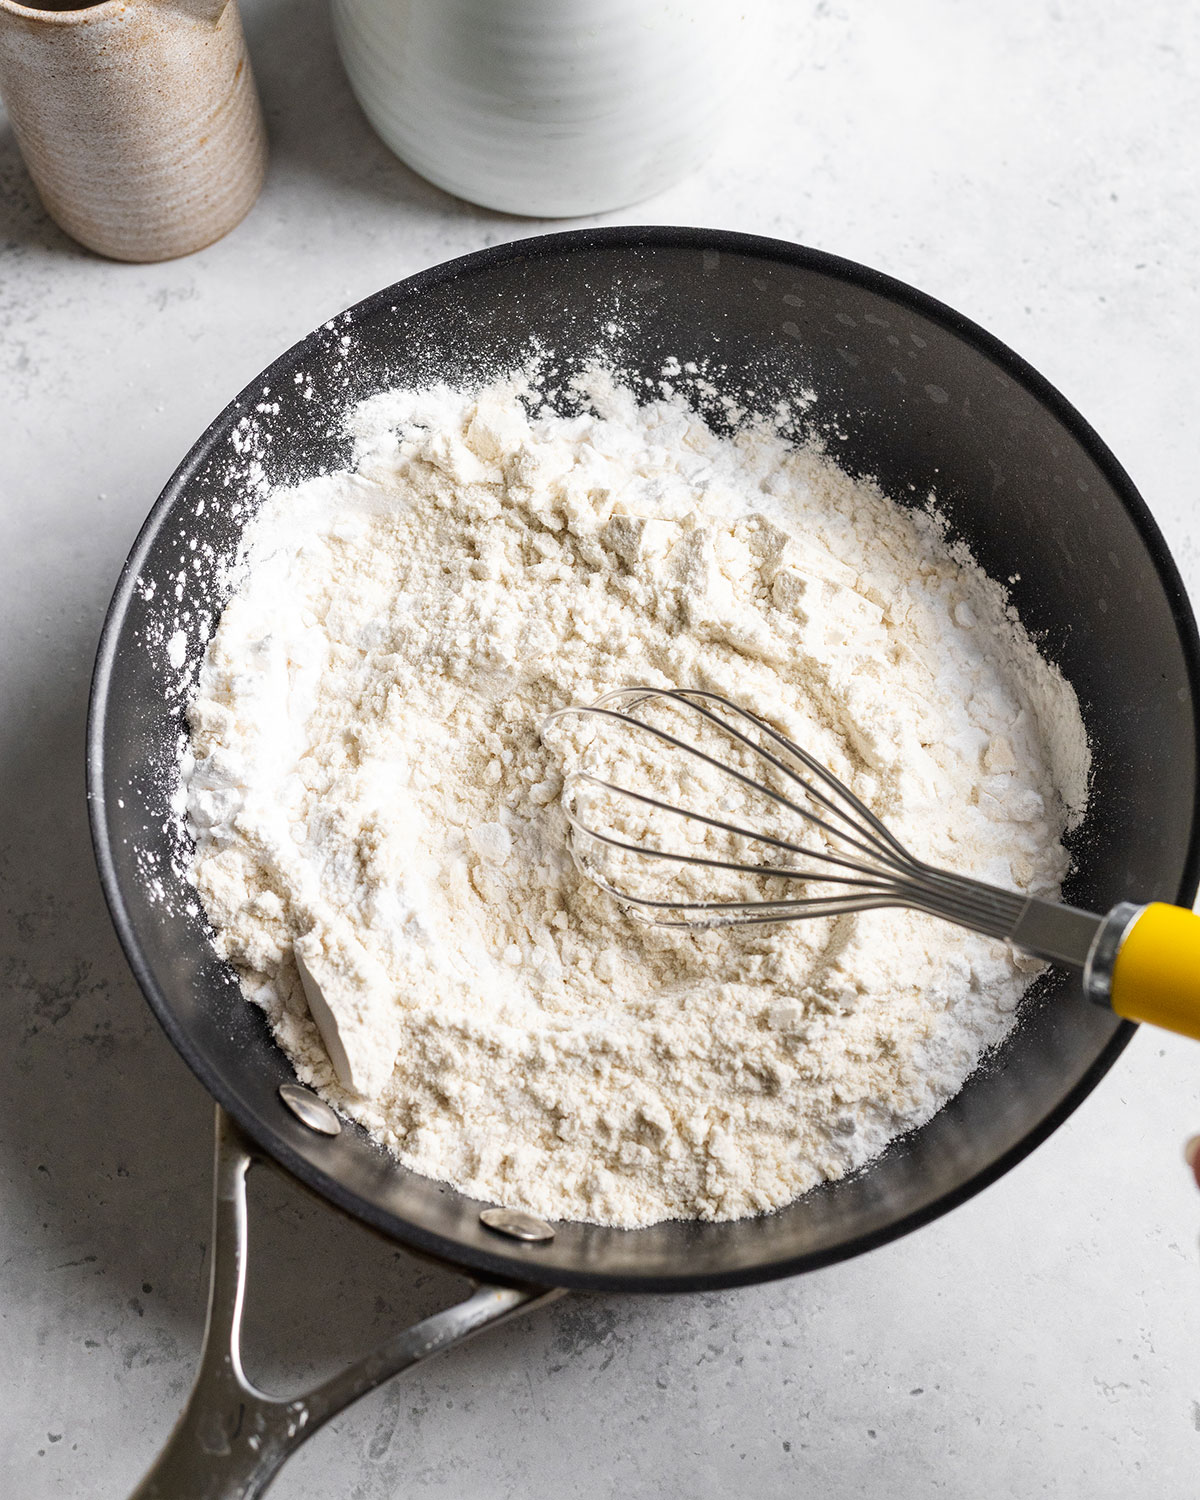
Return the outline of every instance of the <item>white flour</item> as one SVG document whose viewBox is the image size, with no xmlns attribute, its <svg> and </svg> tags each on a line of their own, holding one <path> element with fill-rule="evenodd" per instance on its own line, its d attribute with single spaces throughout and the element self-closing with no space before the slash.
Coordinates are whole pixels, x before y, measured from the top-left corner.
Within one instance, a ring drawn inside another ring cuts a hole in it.
<svg viewBox="0 0 1200 1500">
<path fill-rule="evenodd" d="M 1086 803 L 1088 752 L 1075 696 L 1006 608 L 1003 591 L 949 545 L 929 513 L 906 510 L 763 426 L 719 439 L 675 396 L 641 407 L 612 379 L 592 371 L 583 415 L 527 414 L 517 379 L 472 395 L 442 388 L 377 396 L 355 413 L 356 467 L 271 496 L 246 532 L 234 590 L 199 676 L 183 773 L 196 849 L 193 875 L 218 938 L 303 1078 L 415 1168 L 473 1195 L 555 1217 L 637 1226 L 668 1217 L 732 1218 L 770 1209 L 871 1159 L 890 1138 L 930 1117 L 1004 1033 L 1036 963 L 933 919 L 892 911 L 783 927 L 680 935 L 638 925 L 572 867 L 558 798 L 564 761 L 587 746 L 583 729 L 539 736 L 547 713 L 635 682 L 713 688 L 747 704 L 828 762 L 922 858 L 1018 889 L 1055 895 L 1068 863 L 1059 839 Z M 305 998 L 295 955 L 340 1021 L 339 1080 Z"/>
</svg>

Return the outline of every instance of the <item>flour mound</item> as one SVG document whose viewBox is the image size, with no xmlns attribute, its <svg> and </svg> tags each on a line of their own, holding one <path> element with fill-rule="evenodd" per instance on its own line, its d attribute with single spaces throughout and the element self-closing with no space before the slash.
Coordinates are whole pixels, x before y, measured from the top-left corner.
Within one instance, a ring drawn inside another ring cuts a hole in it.
<svg viewBox="0 0 1200 1500">
<path fill-rule="evenodd" d="M 737 931 L 669 932 L 634 921 L 572 864 L 559 792 L 583 730 L 541 735 L 548 714 L 631 683 L 709 688 L 742 703 L 827 762 L 920 858 L 1019 890 L 1054 897 L 1069 863 L 1060 840 L 1086 803 L 1089 752 L 1073 690 L 1039 655 L 997 586 L 947 540 L 933 512 L 905 509 L 763 422 L 719 437 L 674 393 L 642 405 L 609 373 L 592 369 L 577 381 L 575 415 L 552 410 L 519 375 L 478 390 L 393 391 L 364 402 L 353 415 L 354 467 L 270 495 L 245 533 L 227 605 L 198 677 L 182 774 L 196 851 L 191 873 L 225 955 L 304 1079 L 416 1170 L 472 1195 L 548 1216 L 635 1227 L 671 1217 L 731 1219 L 772 1209 L 872 1159 L 892 1137 L 930 1118 L 1006 1031 L 1036 963 L 933 919 L 896 911 Z M 296 948 L 355 1000 L 346 1047 L 361 1093 L 339 1082 L 306 1002 Z"/>
</svg>

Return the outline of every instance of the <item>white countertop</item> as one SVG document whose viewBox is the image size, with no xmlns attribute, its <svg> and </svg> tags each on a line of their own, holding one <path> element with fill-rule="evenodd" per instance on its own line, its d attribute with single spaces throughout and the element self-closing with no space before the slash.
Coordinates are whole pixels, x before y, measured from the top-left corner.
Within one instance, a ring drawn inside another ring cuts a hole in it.
<svg viewBox="0 0 1200 1500">
<path fill-rule="evenodd" d="M 426 265 L 548 227 L 472 209 L 414 178 L 373 137 L 342 81 L 322 0 L 243 0 L 274 152 L 266 192 L 251 216 L 222 243 L 172 264 L 112 265 L 80 251 L 42 213 L 6 128 L 0 125 L 0 570 L 4 1016 L 0 1242 L 0 1493 L 29 1499 L 126 1494 L 165 1437 L 191 1380 L 203 1317 L 212 1105 L 151 1019 L 113 938 L 92 865 L 84 815 L 82 735 L 91 657 L 113 582 L 141 520 L 182 454 L 225 401 L 285 347 L 343 306 Z M 333 1422 L 282 1472 L 271 1497 L 727 1497 L 1087 1496 L 1089 1500 L 1193 1500 L 1200 1471 L 1200 1203 L 1179 1151 L 1200 1122 L 1200 1047 L 1143 1031 L 1086 1104 L 1031 1159 L 950 1216 L 882 1250 L 797 1280 L 693 1298 L 568 1298 L 382 1389 Z M 862 261 L 916 284 L 988 327 L 1056 383 L 1116 451 L 1155 514 L 1195 596 L 1200 595 L 1199 270 L 1200 29 L 1191 7 L 1163 0 L 970 5 L 965 0 L 763 3 L 771 29 L 747 118 L 707 169 L 661 198 L 605 220 L 710 225 L 791 238 Z M 252 1197 L 262 1370 L 286 1385 L 351 1355 L 458 1286 L 265 1173 Z"/>
</svg>

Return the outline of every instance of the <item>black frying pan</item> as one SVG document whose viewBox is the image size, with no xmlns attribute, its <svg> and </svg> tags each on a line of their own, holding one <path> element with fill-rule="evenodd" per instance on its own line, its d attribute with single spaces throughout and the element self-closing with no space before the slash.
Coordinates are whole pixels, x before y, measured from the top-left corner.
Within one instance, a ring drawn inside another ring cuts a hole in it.
<svg viewBox="0 0 1200 1500">
<path fill-rule="evenodd" d="M 1015 1031 L 943 1111 L 854 1178 L 819 1188 L 778 1213 L 732 1224 L 670 1223 L 633 1231 L 563 1223 L 548 1244 L 501 1238 L 479 1222 L 483 1205 L 399 1167 L 354 1126 L 332 1139 L 312 1133 L 282 1105 L 276 1089 L 293 1075 L 259 1011 L 243 1000 L 232 972 L 214 955 L 167 830 L 171 762 L 183 712 L 167 650 L 182 577 L 190 656 L 200 655 L 220 606 L 211 559 L 196 568 L 188 542 L 199 530 L 221 559 L 233 554 L 248 511 L 234 504 L 246 477 L 245 423 L 256 423 L 268 483 L 291 482 L 348 460 L 339 420 L 348 405 L 389 385 L 481 379 L 521 360 L 534 337 L 569 365 L 599 346 L 621 364 L 656 376 L 667 357 L 723 364 L 722 389 L 753 410 L 806 386 L 817 392 L 813 425 L 837 436 L 836 457 L 849 470 L 874 475 L 895 499 L 921 501 L 931 491 L 987 572 L 1012 582 L 1012 598 L 1025 623 L 1078 691 L 1094 754 L 1094 790 L 1065 899 L 1100 912 L 1124 898 L 1192 903 L 1197 883 L 1197 634 L 1180 579 L 1145 505 L 1097 435 L 1051 386 L 996 340 L 948 308 L 872 270 L 783 242 L 701 230 L 616 228 L 558 234 L 483 251 L 422 273 L 368 299 L 290 349 L 216 418 L 174 475 L 143 528 L 115 591 L 95 665 L 88 744 L 88 781 L 95 852 L 115 924 L 134 972 L 172 1042 L 249 1141 L 329 1200 L 404 1243 L 489 1279 L 584 1289 L 678 1291 L 740 1284 L 805 1271 L 861 1252 L 928 1222 L 993 1181 L 1057 1128 L 1111 1065 L 1133 1028 L 1083 999 L 1077 978 L 1047 975 L 1023 1004 Z"/>
</svg>

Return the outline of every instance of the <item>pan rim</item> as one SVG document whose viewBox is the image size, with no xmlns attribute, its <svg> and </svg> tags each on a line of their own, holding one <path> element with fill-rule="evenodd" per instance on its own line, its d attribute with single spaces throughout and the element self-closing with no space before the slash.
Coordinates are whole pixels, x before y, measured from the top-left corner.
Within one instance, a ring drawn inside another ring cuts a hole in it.
<svg viewBox="0 0 1200 1500">
<path fill-rule="evenodd" d="M 330 1203 L 400 1243 L 478 1276 L 608 1292 L 679 1292 L 728 1288 L 773 1280 L 826 1266 L 880 1247 L 944 1215 L 992 1184 L 1044 1142 L 1085 1100 L 1131 1040 L 1137 1027 L 1124 1021 L 1074 1087 L 1013 1146 L 959 1186 L 889 1224 L 827 1249 L 724 1272 L 626 1274 L 598 1273 L 553 1266 L 541 1277 L 535 1256 L 497 1242 L 494 1252 L 465 1246 L 378 1207 L 299 1155 L 269 1124 L 247 1109 L 179 1022 L 152 973 L 118 882 L 105 816 L 104 739 L 109 688 L 119 637 L 142 564 L 164 521 L 217 440 L 254 406 L 263 386 L 289 373 L 328 326 L 322 325 L 288 348 L 236 395 L 206 427 L 168 481 L 139 530 L 119 576 L 105 616 L 91 680 L 86 733 L 86 779 L 90 834 L 104 895 L 121 947 L 145 998 L 173 1046 L 216 1102 L 226 1109 L 263 1152 Z M 1047 379 L 995 336 L 954 309 L 905 282 L 851 260 L 796 243 L 734 231 L 662 226 L 612 226 L 564 231 L 505 242 L 424 269 L 365 298 L 345 311 L 354 317 L 366 315 L 454 278 L 520 259 L 529 260 L 581 250 L 685 249 L 728 253 L 793 265 L 890 299 L 954 333 L 1037 399 L 1069 432 L 1105 476 L 1133 523 L 1161 582 L 1181 644 L 1189 684 L 1193 730 L 1200 746 L 1200 636 L 1183 581 L 1158 525 L 1124 468 L 1088 422 Z M 1194 802 L 1188 848 L 1176 900 L 1191 907 L 1200 879 L 1200 819 Z"/>
</svg>

